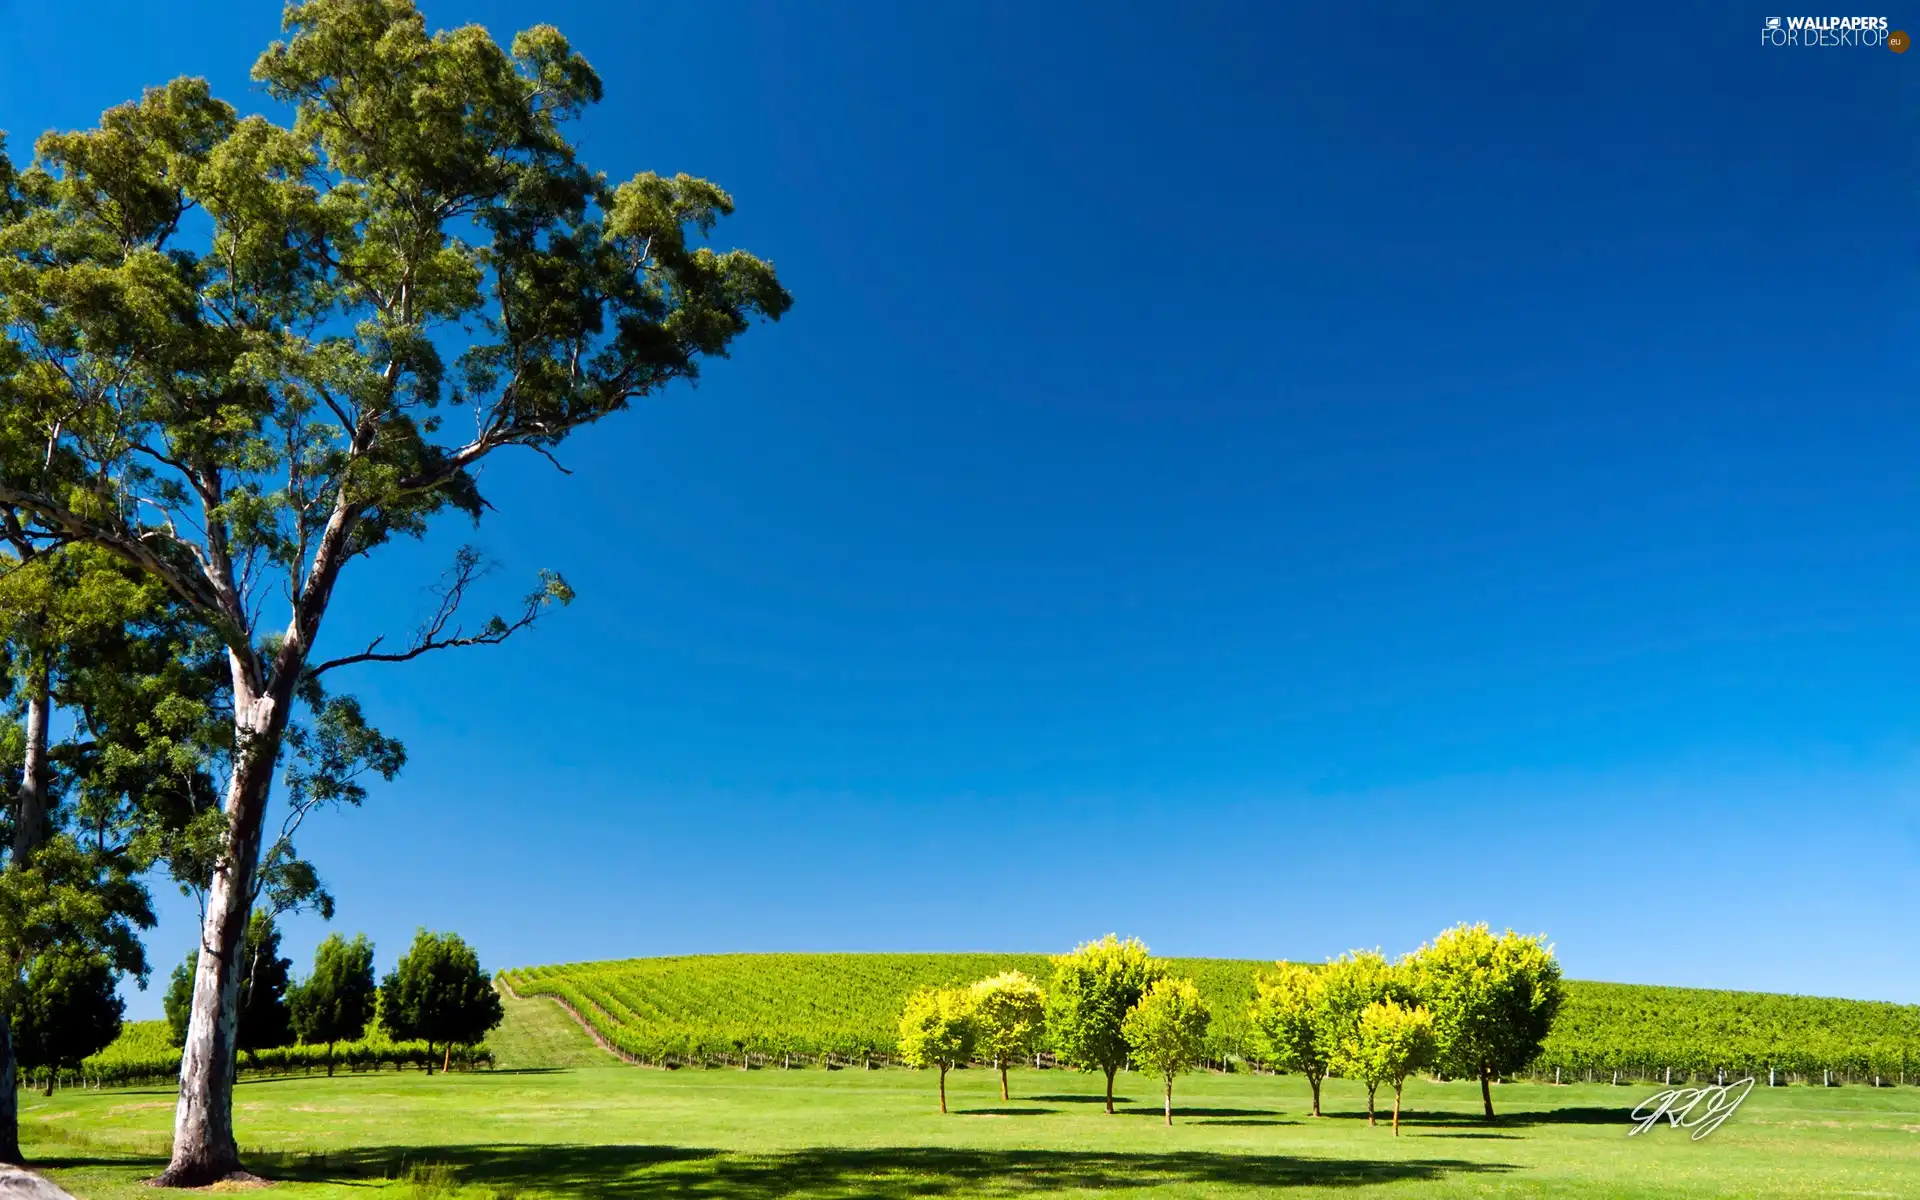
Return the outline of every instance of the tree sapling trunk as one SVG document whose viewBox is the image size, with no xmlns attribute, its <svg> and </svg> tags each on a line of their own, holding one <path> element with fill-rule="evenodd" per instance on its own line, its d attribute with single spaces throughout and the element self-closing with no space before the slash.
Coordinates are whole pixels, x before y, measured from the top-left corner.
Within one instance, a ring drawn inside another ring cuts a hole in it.
<svg viewBox="0 0 1920 1200">
<path fill-rule="evenodd" d="M 1311 1115 L 1316 1118 L 1321 1117 L 1321 1091 L 1322 1077 L 1316 1073 L 1308 1073 L 1311 1091 Z"/>
<path fill-rule="evenodd" d="M 1002 1099 L 1004 1103 L 1009 1100 L 1008 1071 L 1007 1063 L 1003 1059 L 998 1061 L 1000 1077 Z"/>
<path fill-rule="evenodd" d="M 1490 1064 L 1483 1064 L 1481 1068 L 1481 1077 L 1484 1111 L 1484 1119 L 1490 1122 L 1495 1119 L 1495 1115 L 1491 1100 L 1490 1086 L 1492 1075 L 1492 1068 Z"/>
<path fill-rule="evenodd" d="M 1172 1073 L 1170 1071 L 1165 1078 L 1164 1103 L 1164 1113 L 1166 1126 L 1172 1127 L 1173 1123 L 1171 1107 L 1171 1098 L 1173 1083 Z"/>
<path fill-rule="evenodd" d="M 947 1113 L 946 1077 L 949 1066 L 943 1062 L 939 1067 L 939 1089 L 940 1111 L 943 1115 Z"/>
<path fill-rule="evenodd" d="M 1105 1113 L 1110 1114 L 1115 1114 L 1113 1095 L 1115 1074 L 1118 1067 L 1110 1065 L 1105 1068 L 1106 1080 L 1105 1103 Z"/>
<path fill-rule="evenodd" d="M 1402 1093 L 1403 1082 L 1395 1085 L 1392 1122 L 1394 1136 L 1399 1136 Z"/>
<path fill-rule="evenodd" d="M 1377 1084 L 1369 1083 L 1367 1089 L 1367 1104 L 1369 1127 L 1377 1126 L 1376 1117 L 1376 1102 Z"/>
</svg>

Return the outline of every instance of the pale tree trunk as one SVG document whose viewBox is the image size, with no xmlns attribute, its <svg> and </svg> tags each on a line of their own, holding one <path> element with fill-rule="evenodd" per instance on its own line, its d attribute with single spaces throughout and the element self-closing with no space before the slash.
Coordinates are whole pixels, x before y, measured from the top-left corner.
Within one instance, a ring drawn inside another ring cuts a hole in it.
<svg viewBox="0 0 1920 1200">
<path fill-rule="evenodd" d="M 1396 1083 L 1395 1087 L 1393 1108 L 1392 1123 L 1393 1132 L 1395 1137 L 1399 1136 L 1402 1095 L 1403 1083 Z"/>
<path fill-rule="evenodd" d="M 237 748 L 225 806 L 229 827 L 209 885 L 189 1021 L 183 1052 L 171 1163 L 156 1181 L 160 1186 L 199 1187 L 241 1172 L 232 1119 L 232 1088 L 235 1076 L 238 1006 L 244 938 L 250 912 L 253 879 L 258 863 L 262 825 L 298 662 L 264 694 L 256 694 L 242 665 L 232 653 Z"/>
<path fill-rule="evenodd" d="M 14 810 L 15 834 L 11 857 L 11 869 L 21 869 L 43 839 L 46 829 L 46 771 L 51 708 L 49 671 L 43 663 L 34 673 L 27 701 L 26 737 L 21 781 Z M 18 1141 L 18 1067 L 11 1036 L 10 1014 L 0 1011 L 0 1162 L 23 1166 L 24 1160 Z"/>
<path fill-rule="evenodd" d="M 21 783 L 17 795 L 12 859 L 15 865 L 24 866 L 27 859 L 43 838 L 46 816 L 46 777 L 48 730 L 51 706 L 49 674 L 44 665 L 36 671 L 27 700 L 26 735 Z"/>
<path fill-rule="evenodd" d="M 1115 1114 L 1113 1097 L 1114 1081 L 1117 1068 L 1109 1065 L 1105 1070 L 1106 1076 L 1105 1109 L 1107 1114 Z"/>
<path fill-rule="evenodd" d="M 1171 1099 L 1173 1084 L 1172 1075 L 1168 1074 L 1165 1079 L 1164 1106 L 1165 1124 L 1170 1127 L 1174 1124 L 1171 1111 Z"/>
<path fill-rule="evenodd" d="M 1003 1059 L 999 1061 L 999 1069 L 1003 1103 L 1009 1100 L 1008 1073 L 1007 1063 Z"/>
<path fill-rule="evenodd" d="M 442 1068 L 443 1075 L 450 1072 L 451 1042 L 449 1041 L 444 1048 L 444 1054 Z"/>
</svg>

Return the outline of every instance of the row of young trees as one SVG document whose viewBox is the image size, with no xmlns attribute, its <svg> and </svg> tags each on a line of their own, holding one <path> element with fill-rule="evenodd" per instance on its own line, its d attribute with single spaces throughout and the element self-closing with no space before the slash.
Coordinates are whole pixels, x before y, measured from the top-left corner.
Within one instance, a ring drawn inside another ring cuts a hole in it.
<svg viewBox="0 0 1920 1200">
<path fill-rule="evenodd" d="M 251 918 L 332 904 L 292 840 L 309 812 L 362 800 L 364 778 L 394 776 L 405 754 L 331 686 L 347 668 L 504 641 L 573 595 L 561 577 L 545 572 L 521 604 L 476 623 L 466 609 L 486 569 L 477 550 L 458 550 L 419 626 L 326 650 L 325 619 L 358 562 L 454 513 L 477 522 L 488 506 L 477 473 L 491 455 L 516 448 L 550 458 L 571 434 L 697 373 L 759 318 L 778 319 L 792 302 L 766 261 L 700 244 L 733 200 L 706 180 L 641 174 L 618 185 L 580 161 L 565 125 L 602 97 L 602 80 L 555 28 L 536 25 L 503 46 L 478 25 L 433 35 L 412 0 L 294 0 L 252 77 L 292 121 L 242 115 L 199 79 L 176 79 L 104 114 L 96 129 L 42 135 L 25 165 L 0 148 L 0 609 L 6 652 L 0 763 L 12 784 L 0 885 L 0 1159 L 18 1163 L 14 1047 L 58 978 L 98 999 L 101 978 L 147 977 L 139 934 L 154 923 L 141 875 L 162 868 L 201 899 L 170 1162 L 159 1183 L 199 1187 L 240 1170 L 231 1103 Z M 277 783 L 285 819 L 269 821 Z"/>
<path fill-rule="evenodd" d="M 326 1047 L 326 1073 L 333 1075 L 333 1045 L 361 1040 L 372 1026 L 396 1042 L 417 1041 L 441 1048 L 443 1071 L 451 1066 L 455 1048 L 476 1046 L 503 1018 L 502 1000 L 472 949 L 457 934 L 418 931 L 410 949 L 376 987 L 372 944 L 363 933 L 350 941 L 334 933 L 317 946 L 312 972 L 302 981 L 290 981 L 291 961 L 279 957 L 279 933 L 270 920 L 256 913 L 245 944 L 247 963 L 242 976 L 236 1044 L 242 1051 L 262 1051 L 294 1044 Z M 194 960 L 191 956 L 175 972 L 164 1002 L 171 1042 L 177 1047 L 184 1045 L 191 1004 Z"/>
<path fill-rule="evenodd" d="M 1365 1085 L 1370 1125 L 1381 1086 L 1393 1089 L 1393 1129 L 1398 1134 L 1404 1081 L 1423 1067 L 1481 1082 L 1486 1119 L 1494 1119 L 1490 1083 L 1534 1059 L 1564 1001 L 1559 967 L 1543 938 L 1461 924 L 1393 963 L 1376 951 L 1353 951 L 1318 967 L 1283 962 L 1258 980 L 1248 1008 L 1253 1040 L 1261 1059 L 1274 1069 L 1301 1073 L 1309 1081 L 1313 1117 L 1321 1116 L 1320 1089 L 1328 1074 L 1355 1079 Z M 1044 991 L 1020 972 L 1008 972 L 959 988 L 923 989 L 909 998 L 900 1019 L 899 1053 L 907 1065 L 938 1069 L 941 1111 L 946 1113 L 946 1073 L 952 1068 L 983 1057 L 1000 1071 L 1002 1099 L 1009 1095 L 1007 1067 L 1034 1055 L 1044 1041 L 1063 1062 L 1105 1075 L 1105 1111 L 1112 1113 L 1115 1075 L 1129 1061 L 1162 1078 L 1166 1121 L 1171 1125 L 1174 1078 L 1202 1063 L 1211 1014 L 1196 985 L 1173 975 L 1140 941 L 1109 936 L 1054 959 L 1051 989 Z"/>
</svg>

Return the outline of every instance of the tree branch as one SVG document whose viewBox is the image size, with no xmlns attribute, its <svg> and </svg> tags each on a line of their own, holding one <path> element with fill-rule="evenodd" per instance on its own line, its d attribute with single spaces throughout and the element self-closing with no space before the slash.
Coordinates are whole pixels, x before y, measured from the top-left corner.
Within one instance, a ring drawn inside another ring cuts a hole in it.
<svg viewBox="0 0 1920 1200">
<path fill-rule="evenodd" d="M 478 632 L 470 633 L 452 623 L 471 585 L 486 573 L 486 567 L 472 546 L 461 549 L 442 586 L 436 589 L 437 601 L 434 613 L 416 633 L 405 650 L 380 651 L 385 635 L 374 638 L 362 652 L 329 660 L 307 670 L 313 678 L 338 667 L 367 662 L 404 662 L 434 651 L 463 647 L 499 644 L 518 632 L 531 626 L 555 603 L 565 605 L 573 599 L 570 587 L 557 575 L 543 571 L 540 588 L 525 597 L 521 614 L 512 621 L 494 615 Z"/>
</svg>

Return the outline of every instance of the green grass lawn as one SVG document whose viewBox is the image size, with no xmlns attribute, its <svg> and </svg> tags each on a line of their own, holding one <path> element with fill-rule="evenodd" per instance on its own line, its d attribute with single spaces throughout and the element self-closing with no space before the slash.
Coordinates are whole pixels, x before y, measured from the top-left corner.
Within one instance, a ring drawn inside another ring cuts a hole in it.
<svg viewBox="0 0 1920 1200">
<path fill-rule="evenodd" d="M 615 1065 L 542 1071 L 264 1078 L 243 1082 L 235 1094 L 242 1140 L 254 1168 L 280 1182 L 274 1191 L 297 1197 L 456 1195 L 799 1197 L 926 1197 L 1027 1194 L 1237 1196 L 1281 1190 L 1294 1195 L 1743 1196 L 1920 1195 L 1920 1088 L 1759 1088 L 1719 1131 L 1698 1143 L 1669 1128 L 1628 1139 L 1625 1116 L 1644 1088 L 1511 1084 L 1495 1089 L 1503 1120 L 1488 1128 L 1477 1119 L 1478 1091 L 1463 1084 L 1409 1086 L 1410 1122 L 1402 1137 L 1366 1125 L 1359 1089 L 1337 1081 L 1328 1084 L 1327 1119 L 1306 1116 L 1306 1085 L 1297 1078 L 1193 1075 L 1176 1087 L 1176 1127 L 1162 1126 L 1154 1081 L 1122 1075 L 1120 1115 L 1100 1112 L 1098 1077 L 1059 1071 L 1016 1071 L 1013 1102 L 1001 1104 L 991 1071 L 958 1071 L 949 1082 L 954 1114 L 937 1113 L 934 1075 L 903 1071 L 664 1071 Z M 23 1096 L 23 1138 L 30 1158 L 81 1197 L 153 1197 L 139 1182 L 162 1166 L 174 1103 L 170 1088 Z M 395 1178 L 430 1164 L 459 1191 Z"/>
</svg>

